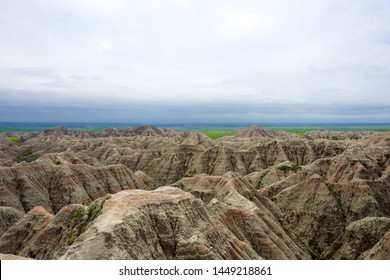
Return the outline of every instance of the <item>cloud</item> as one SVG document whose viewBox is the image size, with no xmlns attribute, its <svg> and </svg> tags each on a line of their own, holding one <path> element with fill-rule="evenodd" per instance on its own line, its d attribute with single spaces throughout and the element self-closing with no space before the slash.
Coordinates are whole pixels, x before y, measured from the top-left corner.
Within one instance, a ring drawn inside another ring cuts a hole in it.
<svg viewBox="0 0 390 280">
<path fill-rule="evenodd" d="M 384 0 L 362 1 L 309 0 L 287 1 L 221 1 L 150 0 L 144 1 L 61 1 L 23 1 L 0 2 L 0 66 L 0 85 L 0 121 L 9 117 L 4 113 L 9 105 L 15 108 L 29 105 L 35 108 L 21 110 L 20 119 L 45 119 L 53 108 L 66 108 L 74 113 L 72 118 L 86 119 L 119 118 L 179 119 L 180 111 L 187 119 L 204 119 L 255 120 L 262 118 L 278 121 L 284 119 L 343 119 L 390 121 L 389 117 L 382 109 L 377 113 L 373 108 L 388 108 L 390 104 L 390 47 L 388 43 L 390 38 L 390 4 Z M 106 106 L 113 109 L 105 116 L 85 108 L 98 108 L 103 111 Z M 135 113 L 127 114 L 121 105 L 130 106 Z M 141 115 L 146 109 L 150 115 Z M 250 110 L 240 110 L 233 105 Z M 200 112 L 197 108 L 208 108 Z"/>
<path fill-rule="evenodd" d="M 258 29 L 265 20 L 263 16 L 259 14 L 253 13 L 249 11 L 232 10 L 228 10 L 223 12 L 224 22 L 222 26 L 222 31 L 226 36 L 233 37 L 242 37 L 249 36 Z"/>
<path fill-rule="evenodd" d="M 22 67 L 20 68 L 8 69 L 16 74 L 28 76 L 37 77 L 44 77 L 51 78 L 56 77 L 56 74 L 50 69 L 43 68 L 37 67 Z"/>
<path fill-rule="evenodd" d="M 114 100 L 98 100 L 85 96 L 74 98 L 63 99 L 62 102 L 57 102 L 60 93 L 52 92 L 39 93 L 46 96 L 45 102 L 39 95 L 36 100 L 37 92 L 10 92 L 6 95 L 3 88 L 0 92 L 0 113 L 3 121 L 26 121 L 26 116 L 29 116 L 29 121 L 42 122 L 50 121 L 55 122 L 102 122 L 157 123 L 192 123 L 201 122 L 222 123 L 267 122 L 355 122 L 385 122 L 390 119 L 390 106 L 385 104 L 367 104 L 363 105 L 355 103 L 348 104 L 294 103 L 270 103 L 264 102 L 248 103 L 244 100 L 238 101 L 221 100 L 217 102 L 172 102 L 168 100 L 160 100 L 146 103 L 137 99 L 122 101 Z"/>
</svg>

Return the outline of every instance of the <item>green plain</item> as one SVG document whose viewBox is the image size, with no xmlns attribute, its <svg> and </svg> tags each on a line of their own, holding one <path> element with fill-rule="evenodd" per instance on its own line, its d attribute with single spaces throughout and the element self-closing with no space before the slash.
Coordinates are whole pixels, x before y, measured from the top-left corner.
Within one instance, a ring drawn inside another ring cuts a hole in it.
<svg viewBox="0 0 390 280">
<path fill-rule="evenodd" d="M 331 126 L 327 127 L 321 126 L 315 127 L 317 126 L 309 126 L 307 127 L 268 127 L 268 129 L 275 131 L 279 130 L 287 132 L 296 134 L 300 136 L 302 136 L 306 133 L 312 131 L 324 131 L 322 130 L 337 131 L 345 132 L 348 131 L 364 131 L 385 132 L 390 131 L 390 127 L 388 126 L 335 126 Z"/>
<path fill-rule="evenodd" d="M 329 130 L 332 131 L 364 131 L 385 132 L 390 131 L 390 126 L 350 126 L 346 127 L 338 126 L 331 126 L 327 127 L 321 126 L 309 126 L 307 127 L 263 127 L 267 129 L 274 131 L 282 131 L 295 134 L 301 136 L 308 132 L 313 131 Z M 222 128 L 214 127 L 216 128 L 201 129 L 203 128 L 195 129 L 190 130 L 197 131 L 203 133 L 212 139 L 217 139 L 224 136 L 234 136 L 240 128 L 228 128 L 224 127 Z"/>
<path fill-rule="evenodd" d="M 214 129 L 208 130 L 210 129 L 204 130 L 200 129 L 199 132 L 203 133 L 212 139 L 217 139 L 224 136 L 233 136 L 236 134 L 236 130 L 234 129 L 227 129 L 225 128 L 220 130 L 218 129 Z"/>
<path fill-rule="evenodd" d="M 14 143 L 18 143 L 20 140 L 20 138 L 18 137 L 11 136 L 7 137 L 10 141 Z"/>
<path fill-rule="evenodd" d="M 287 126 L 264 126 L 264 128 L 274 131 L 283 131 L 302 136 L 307 132 L 319 130 L 342 131 L 368 131 L 383 132 L 390 131 L 390 125 L 344 125 L 346 126 L 338 125 L 317 125 L 293 125 Z M 188 130 L 193 131 L 197 131 L 203 133 L 212 139 L 217 139 L 224 136 L 234 136 L 237 132 L 240 129 L 249 127 L 249 125 L 245 126 L 236 125 L 228 126 L 206 126 L 198 125 L 194 126 L 190 125 L 189 126 L 183 125 L 180 127 L 166 127 L 175 129 L 179 131 L 184 131 Z M 14 127 L 7 125 L 9 126 L 0 126 L 0 132 L 6 132 L 10 133 L 15 132 L 41 132 L 50 127 L 40 126 L 22 126 Z M 108 126 L 90 125 L 81 126 L 68 127 L 72 130 L 84 131 L 86 130 L 98 132 Z M 8 138 L 11 142 L 16 143 L 20 142 L 20 138 L 15 136 L 9 136 Z M 125 125 L 118 126 L 114 125 L 111 127 L 115 127 L 118 129 L 122 129 Z"/>
</svg>

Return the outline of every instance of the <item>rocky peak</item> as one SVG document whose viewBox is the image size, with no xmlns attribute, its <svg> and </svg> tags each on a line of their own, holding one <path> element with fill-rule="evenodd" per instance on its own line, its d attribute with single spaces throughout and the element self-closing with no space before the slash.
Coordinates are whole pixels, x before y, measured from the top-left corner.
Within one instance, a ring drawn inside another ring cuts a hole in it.
<svg viewBox="0 0 390 280">
<path fill-rule="evenodd" d="M 237 134 L 236 133 L 236 137 L 248 138 L 267 137 L 274 138 L 277 134 L 274 132 L 267 129 L 265 129 L 257 125 L 254 124 L 247 128 L 239 130 Z"/>
</svg>

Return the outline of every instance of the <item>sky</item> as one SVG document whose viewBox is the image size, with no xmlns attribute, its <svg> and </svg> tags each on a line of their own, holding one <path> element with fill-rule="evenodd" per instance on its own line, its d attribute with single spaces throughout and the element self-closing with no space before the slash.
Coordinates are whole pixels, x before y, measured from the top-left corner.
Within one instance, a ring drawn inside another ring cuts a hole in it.
<svg viewBox="0 0 390 280">
<path fill-rule="evenodd" d="M 16 1 L 0 0 L 0 121 L 65 122 L 130 122 L 153 123 L 238 122 L 390 122 L 390 0 L 284 0 L 242 0 L 238 1 L 222 0 L 142 0 L 20 0 Z"/>
</svg>

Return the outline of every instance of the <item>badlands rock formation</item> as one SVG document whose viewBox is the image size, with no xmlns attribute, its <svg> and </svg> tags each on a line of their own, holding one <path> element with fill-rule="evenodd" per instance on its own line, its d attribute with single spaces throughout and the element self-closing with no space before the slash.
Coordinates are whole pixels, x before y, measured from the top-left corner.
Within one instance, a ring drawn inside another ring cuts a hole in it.
<svg viewBox="0 0 390 280">
<path fill-rule="evenodd" d="M 181 132 L 149 126 L 132 128 L 105 129 L 100 132 L 86 131 L 74 131 L 64 127 L 46 130 L 42 133 L 0 134 L 0 254 L 0 258 L 67 259 L 390 259 L 390 134 L 365 132 L 311 132 L 302 137 L 282 132 L 274 132 L 255 126 L 241 130 L 234 136 L 212 140 L 199 132 Z M 19 141 L 11 141 L 10 136 L 19 137 Z"/>
</svg>

